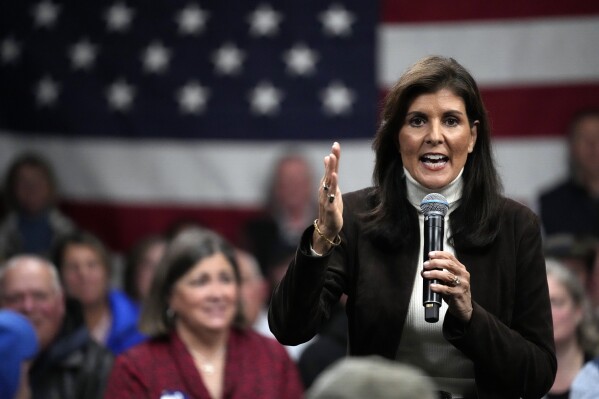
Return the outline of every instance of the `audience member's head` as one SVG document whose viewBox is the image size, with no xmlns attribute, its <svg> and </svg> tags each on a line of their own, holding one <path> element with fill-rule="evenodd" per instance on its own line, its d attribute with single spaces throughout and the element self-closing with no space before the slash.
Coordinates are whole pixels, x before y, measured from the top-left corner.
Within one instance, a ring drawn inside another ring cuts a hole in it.
<svg viewBox="0 0 599 399">
<path fill-rule="evenodd" d="M 59 271 L 67 296 L 78 300 L 84 308 L 97 305 L 106 301 L 110 286 L 111 266 L 110 255 L 103 243 L 91 233 L 82 231 L 77 231 L 62 238 L 56 247 L 54 261 Z"/>
<path fill-rule="evenodd" d="M 236 249 L 236 256 L 241 277 L 241 291 L 242 305 L 245 319 L 249 327 L 253 326 L 256 322 L 260 313 L 266 307 L 269 294 L 268 289 L 268 284 L 263 276 L 258 262 L 254 256 L 247 252 L 240 249 Z"/>
<path fill-rule="evenodd" d="M 376 356 L 366 357 L 345 357 L 328 367 L 316 380 L 307 393 L 306 399 L 362 399 L 366 398 L 389 399 L 432 399 L 436 398 L 434 383 L 431 379 L 414 367 L 389 360 Z"/>
<path fill-rule="evenodd" d="M 165 230 L 164 235 L 168 241 L 172 240 L 175 237 L 181 232 L 188 229 L 197 228 L 206 228 L 200 221 L 193 217 L 189 216 L 190 217 L 181 217 L 174 220 L 167 226 Z"/>
<path fill-rule="evenodd" d="M 546 263 L 549 294 L 551 302 L 555 344 L 558 351 L 564 347 L 568 347 L 573 343 L 579 345 L 583 352 L 594 354 L 599 352 L 599 335 L 591 311 L 587 295 L 579 280 L 573 272 L 560 262 L 554 259 L 547 259 Z"/>
<path fill-rule="evenodd" d="M 0 398 L 5 398 L 10 399 L 24 397 L 16 395 L 26 393 L 28 389 L 27 378 L 27 362 L 36 355 L 38 348 L 38 343 L 35 331 L 29 320 L 20 314 L 11 310 L 0 310 Z"/>
<path fill-rule="evenodd" d="M 156 271 L 150 290 L 150 294 L 142 307 L 140 330 L 149 336 L 165 335 L 175 328 L 181 328 L 195 332 L 203 330 L 220 331 L 233 327 L 245 327 L 245 322 L 241 307 L 240 285 L 241 279 L 234 249 L 226 240 L 211 230 L 200 228 L 189 228 L 183 230 L 170 241 L 163 258 Z M 204 288 L 216 277 L 222 286 L 227 286 L 227 295 L 222 295 L 222 309 L 223 317 L 219 317 L 219 325 L 212 325 L 210 320 L 206 320 L 201 309 L 211 300 L 209 291 L 199 294 L 192 288 Z"/>
<path fill-rule="evenodd" d="M 599 186 L 597 186 L 599 179 L 599 109 L 585 109 L 574 115 L 570 122 L 568 130 L 569 136 L 569 140 L 571 171 L 575 179 L 592 191 L 595 195 L 599 194 Z"/>
<path fill-rule="evenodd" d="M 25 255 L 19 255 L 8 260 L 4 267 L 0 271 L 0 303 L 2 307 L 15 311 L 27 317 L 33 325 L 38 336 L 40 349 L 44 350 L 52 343 L 59 333 L 65 317 L 65 300 L 56 269 L 50 262 L 40 257 Z"/>
<path fill-rule="evenodd" d="M 546 238 L 545 243 L 545 255 L 546 257 L 558 260 L 567 267 L 580 279 L 581 283 L 585 289 L 589 287 L 590 278 L 595 261 L 597 244 L 597 239 L 589 236 L 581 237 L 569 234 L 556 234 Z"/>
<path fill-rule="evenodd" d="M 275 214 L 281 213 L 286 214 L 299 214 L 304 213 L 307 208 L 313 213 L 314 201 L 314 187 L 311 166 L 302 155 L 295 153 L 287 153 L 278 160 L 273 171 L 273 175 L 270 181 L 269 196 L 267 205 L 271 211 Z"/>
<path fill-rule="evenodd" d="M 55 176 L 53 170 L 48 161 L 38 154 L 29 152 L 22 154 L 15 159 L 9 167 L 6 174 L 4 187 L 7 209 L 20 211 L 29 214 L 35 214 L 46 210 L 55 205 L 57 194 L 57 185 Z"/>
<path fill-rule="evenodd" d="M 141 302 L 148 294 L 155 271 L 166 249 L 167 242 L 166 238 L 160 235 L 153 235 L 143 238 L 137 242 L 128 255 L 125 268 L 124 281 L 124 291 L 132 298 Z"/>
</svg>

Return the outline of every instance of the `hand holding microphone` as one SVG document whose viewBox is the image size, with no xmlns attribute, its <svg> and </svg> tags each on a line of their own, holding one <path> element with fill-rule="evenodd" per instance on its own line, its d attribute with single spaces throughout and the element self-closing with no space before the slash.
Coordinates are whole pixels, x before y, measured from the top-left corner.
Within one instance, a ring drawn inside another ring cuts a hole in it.
<svg viewBox="0 0 599 399">
<path fill-rule="evenodd" d="M 439 310 L 442 304 L 441 297 L 449 304 L 448 312 L 465 321 L 470 319 L 472 312 L 472 308 L 470 288 L 470 275 L 465 266 L 458 261 L 455 256 L 443 250 L 444 234 L 444 220 L 449 208 L 448 202 L 442 194 L 432 193 L 424 197 L 420 205 L 424 216 L 424 236 L 423 259 L 424 264 L 423 279 L 423 305 L 425 309 L 425 321 L 433 323 L 439 321 Z"/>
</svg>

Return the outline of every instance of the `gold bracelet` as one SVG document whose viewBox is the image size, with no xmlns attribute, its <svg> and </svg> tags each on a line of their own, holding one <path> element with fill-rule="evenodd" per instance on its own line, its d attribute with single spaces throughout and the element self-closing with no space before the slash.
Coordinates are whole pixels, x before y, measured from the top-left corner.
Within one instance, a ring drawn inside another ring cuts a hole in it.
<svg viewBox="0 0 599 399">
<path fill-rule="evenodd" d="M 319 236 L 328 242 L 329 244 L 333 246 L 337 246 L 341 244 L 341 238 L 338 233 L 335 238 L 331 240 L 324 235 L 320 230 L 318 226 L 318 219 L 315 219 L 313 223 L 315 230 Z"/>
</svg>

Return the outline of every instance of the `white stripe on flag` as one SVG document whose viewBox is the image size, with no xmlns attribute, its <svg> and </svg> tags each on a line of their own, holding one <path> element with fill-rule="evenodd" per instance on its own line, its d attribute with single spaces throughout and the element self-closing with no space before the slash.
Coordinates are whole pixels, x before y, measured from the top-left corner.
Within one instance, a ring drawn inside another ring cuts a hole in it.
<svg viewBox="0 0 599 399">
<path fill-rule="evenodd" d="M 522 19 L 476 22 L 416 24 L 385 24 L 379 29 L 378 80 L 383 87 L 390 87 L 409 66 L 421 57 L 432 54 L 451 56 L 471 71 L 480 86 L 526 85 L 599 81 L 599 64 L 596 57 L 599 52 L 599 16 L 587 17 L 539 19 Z"/>
<path fill-rule="evenodd" d="M 0 132 L 0 171 L 5 172 L 8 163 L 14 155 L 25 149 L 41 151 L 55 167 L 64 197 L 69 199 L 99 201 L 115 203 L 162 204 L 177 204 L 199 206 L 224 206 L 257 207 L 262 203 L 273 164 L 284 150 L 291 147 L 303 152 L 312 164 L 315 177 L 315 194 L 323 166 L 323 158 L 330 150 L 330 142 L 309 142 L 295 143 L 277 142 L 266 144 L 253 142 L 149 141 L 101 140 L 77 140 L 58 138 L 41 139 L 21 138 L 17 135 Z M 496 140 L 494 146 L 498 167 L 508 196 L 525 202 L 532 206 L 540 190 L 564 175 L 567 162 L 563 139 L 543 139 Z M 374 159 L 369 140 L 341 141 L 340 187 L 344 193 L 370 185 Z"/>
</svg>

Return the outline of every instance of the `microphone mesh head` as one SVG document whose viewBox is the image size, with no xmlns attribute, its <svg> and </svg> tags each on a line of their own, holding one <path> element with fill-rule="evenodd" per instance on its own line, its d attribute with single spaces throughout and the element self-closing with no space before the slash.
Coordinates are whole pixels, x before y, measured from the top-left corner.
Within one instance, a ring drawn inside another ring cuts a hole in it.
<svg viewBox="0 0 599 399">
<path fill-rule="evenodd" d="M 425 215 L 431 212 L 436 212 L 441 213 L 444 217 L 448 211 L 449 205 L 446 199 L 443 195 L 436 193 L 432 193 L 425 196 L 421 202 L 420 206 L 422 211 Z"/>
</svg>

